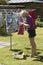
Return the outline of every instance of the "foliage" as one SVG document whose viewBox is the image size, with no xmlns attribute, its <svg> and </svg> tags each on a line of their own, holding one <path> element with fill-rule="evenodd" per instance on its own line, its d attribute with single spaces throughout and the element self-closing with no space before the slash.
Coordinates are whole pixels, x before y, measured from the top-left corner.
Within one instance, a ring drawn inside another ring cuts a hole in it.
<svg viewBox="0 0 43 65">
<path fill-rule="evenodd" d="M 1 27 L 0 28 L 0 35 L 5 35 L 6 31 L 6 22 L 5 18 L 3 18 L 3 22 Z"/>
<path fill-rule="evenodd" d="M 9 0 L 0 0 L 0 4 L 3 5 L 7 4 L 7 1 Z"/>
<path fill-rule="evenodd" d="M 40 18 L 37 18 L 36 23 L 38 27 L 43 27 L 43 20 L 41 23 Z"/>
</svg>

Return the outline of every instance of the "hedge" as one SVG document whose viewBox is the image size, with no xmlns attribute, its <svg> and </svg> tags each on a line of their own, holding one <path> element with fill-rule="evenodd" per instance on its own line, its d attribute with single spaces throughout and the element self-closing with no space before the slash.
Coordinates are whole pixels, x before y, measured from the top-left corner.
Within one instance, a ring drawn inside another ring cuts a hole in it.
<svg viewBox="0 0 43 65">
<path fill-rule="evenodd" d="M 36 23 L 38 27 L 43 27 L 43 22 L 41 22 L 39 18 L 38 20 L 37 18 Z"/>
</svg>

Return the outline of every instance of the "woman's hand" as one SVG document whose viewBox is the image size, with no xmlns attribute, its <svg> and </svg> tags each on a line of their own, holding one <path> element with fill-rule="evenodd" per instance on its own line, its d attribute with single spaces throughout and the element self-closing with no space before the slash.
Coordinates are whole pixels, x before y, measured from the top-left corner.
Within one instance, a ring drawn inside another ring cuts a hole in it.
<svg viewBox="0 0 43 65">
<path fill-rule="evenodd" d="M 22 25 L 26 27 L 26 28 L 30 28 L 30 25 L 25 23 L 26 22 L 20 22 L 19 25 Z"/>
<path fill-rule="evenodd" d="M 24 23 L 23 22 L 19 22 L 19 25 L 24 25 Z"/>
<path fill-rule="evenodd" d="M 30 25 L 25 23 L 22 24 L 27 28 L 30 28 Z"/>
</svg>

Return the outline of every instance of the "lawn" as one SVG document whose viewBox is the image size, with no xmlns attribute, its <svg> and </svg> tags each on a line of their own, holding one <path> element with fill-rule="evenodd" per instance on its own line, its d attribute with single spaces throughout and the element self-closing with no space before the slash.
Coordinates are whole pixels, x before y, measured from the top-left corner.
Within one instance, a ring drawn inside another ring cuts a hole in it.
<svg viewBox="0 0 43 65">
<path fill-rule="evenodd" d="M 27 32 L 25 32 L 23 36 L 17 35 L 19 34 L 15 33 L 12 34 L 13 36 L 12 35 L 13 43 L 17 43 L 15 44 L 13 44 L 12 51 L 11 51 L 9 46 L 4 48 L 0 48 L 0 64 L 7 65 L 43 65 L 43 28 L 37 28 L 36 32 L 37 34 L 36 38 L 35 39 L 37 47 L 36 51 L 37 49 L 37 53 L 38 51 L 40 53 L 37 58 L 28 58 L 20 60 L 14 58 L 14 56 L 12 56 L 12 52 L 13 53 L 20 50 L 24 52 L 26 55 L 30 55 L 31 51 L 31 47 L 29 41 Z M 9 41 L 9 36 L 0 36 L 0 41 Z"/>
</svg>

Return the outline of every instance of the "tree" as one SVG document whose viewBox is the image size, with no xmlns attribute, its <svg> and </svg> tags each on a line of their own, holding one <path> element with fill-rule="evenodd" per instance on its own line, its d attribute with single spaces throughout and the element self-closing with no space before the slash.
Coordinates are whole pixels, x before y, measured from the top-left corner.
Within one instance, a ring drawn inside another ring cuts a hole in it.
<svg viewBox="0 0 43 65">
<path fill-rule="evenodd" d="M 0 0 L 0 4 L 3 5 L 7 4 L 8 0 Z"/>
</svg>

